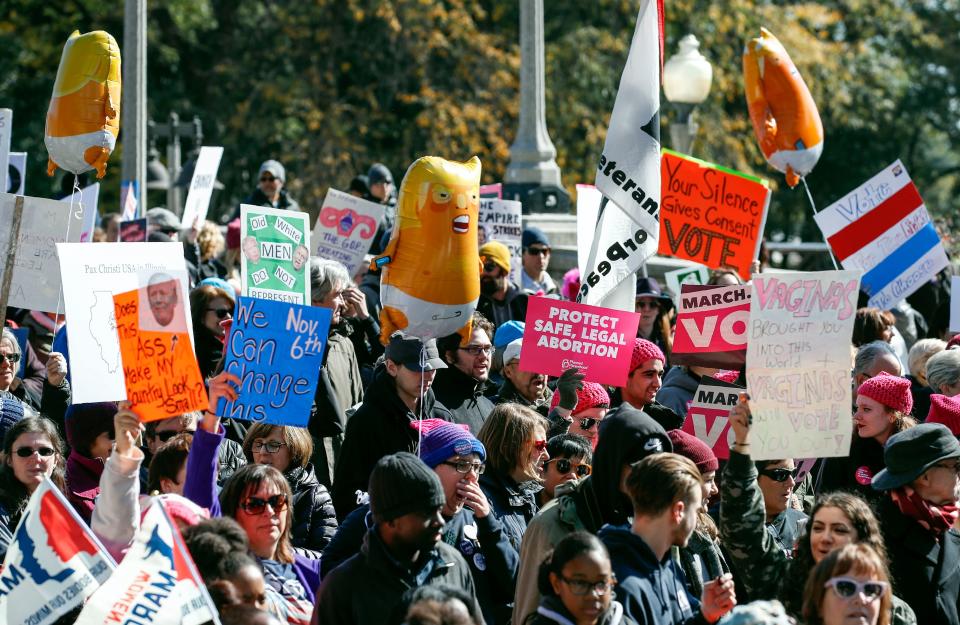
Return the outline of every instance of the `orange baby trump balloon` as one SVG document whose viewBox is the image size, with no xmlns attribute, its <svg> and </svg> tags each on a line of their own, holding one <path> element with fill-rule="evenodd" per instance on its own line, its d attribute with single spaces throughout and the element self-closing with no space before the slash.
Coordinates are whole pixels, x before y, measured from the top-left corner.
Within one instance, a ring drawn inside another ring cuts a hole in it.
<svg viewBox="0 0 960 625">
<path fill-rule="evenodd" d="M 74 31 L 65 43 L 46 119 L 45 142 L 49 157 L 47 174 L 52 175 L 57 167 L 76 174 L 95 169 L 99 178 L 104 178 L 108 159 L 115 146 L 120 127 L 121 81 L 121 63 L 120 50 L 115 39 L 106 31 L 95 31 L 80 35 L 79 31 Z"/>
<path fill-rule="evenodd" d="M 394 331 L 400 330 L 425 339 L 443 337 L 458 331 L 465 340 L 470 337 L 470 321 L 480 294 L 478 238 L 480 160 L 475 156 L 467 162 L 455 162 L 428 155 L 417 160 L 410 166 L 400 186 L 398 202 L 398 218 L 385 252 L 372 263 L 381 267 L 382 339 L 385 343 Z"/>
<path fill-rule="evenodd" d="M 760 37 L 748 41 L 743 54 L 743 65 L 746 97 L 749 113 L 758 143 L 767 161 L 776 169 L 784 173 L 789 186 L 793 187 L 816 166 L 823 149 L 823 126 L 815 103 L 807 86 L 783 45 L 767 30 L 762 28 Z"/>
</svg>

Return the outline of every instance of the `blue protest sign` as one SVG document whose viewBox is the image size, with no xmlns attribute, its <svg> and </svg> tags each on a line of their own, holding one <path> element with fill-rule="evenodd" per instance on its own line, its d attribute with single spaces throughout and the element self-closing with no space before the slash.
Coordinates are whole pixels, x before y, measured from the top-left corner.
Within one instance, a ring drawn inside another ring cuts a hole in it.
<svg viewBox="0 0 960 625">
<path fill-rule="evenodd" d="M 225 371 L 235 374 L 241 382 L 237 400 L 216 406 L 217 414 L 223 417 L 301 427 L 307 426 L 331 320 L 331 309 L 240 296 L 237 300 L 232 327 L 225 348 Z"/>
<path fill-rule="evenodd" d="M 15 336 L 21 352 L 22 356 L 19 363 L 19 369 L 16 376 L 23 379 L 25 372 L 27 357 L 27 346 L 29 338 L 29 328 L 8 328 Z"/>
</svg>

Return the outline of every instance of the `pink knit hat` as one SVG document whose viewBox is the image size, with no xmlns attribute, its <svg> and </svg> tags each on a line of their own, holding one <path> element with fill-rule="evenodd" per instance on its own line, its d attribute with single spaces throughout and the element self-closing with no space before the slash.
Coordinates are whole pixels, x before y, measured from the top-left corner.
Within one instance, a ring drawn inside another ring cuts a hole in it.
<svg viewBox="0 0 960 625">
<path fill-rule="evenodd" d="M 960 435 L 960 396 L 954 397 L 949 397 L 939 394 L 932 394 L 930 400 L 930 409 L 925 423 L 939 423 L 948 427 L 955 436 Z"/>
<path fill-rule="evenodd" d="M 662 351 L 657 345 L 645 339 L 640 338 L 636 338 L 633 349 L 629 374 L 634 371 L 644 362 L 651 359 L 658 359 L 664 364 L 666 360 Z"/>
<path fill-rule="evenodd" d="M 857 394 L 870 398 L 896 411 L 907 414 L 913 409 L 913 399 L 910 391 L 911 383 L 906 378 L 891 375 L 885 372 L 880 372 L 877 376 L 867 379 L 857 390 Z"/>
<path fill-rule="evenodd" d="M 583 382 L 583 387 L 577 391 L 578 402 L 571 416 L 576 416 L 582 412 L 591 408 L 597 407 L 610 408 L 610 398 L 605 388 L 600 384 L 593 382 Z M 554 392 L 551 404 L 551 408 L 557 407 L 560 399 L 560 392 Z"/>
</svg>

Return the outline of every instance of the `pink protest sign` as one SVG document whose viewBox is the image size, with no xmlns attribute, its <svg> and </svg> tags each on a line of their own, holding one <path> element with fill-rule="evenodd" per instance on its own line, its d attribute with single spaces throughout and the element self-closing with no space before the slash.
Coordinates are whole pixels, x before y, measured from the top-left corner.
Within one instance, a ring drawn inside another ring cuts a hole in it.
<svg viewBox="0 0 960 625">
<path fill-rule="evenodd" d="M 574 367 L 586 374 L 586 380 L 614 386 L 623 386 L 627 377 L 634 342 L 639 322 L 639 314 L 543 297 L 529 297 L 520 363 L 520 370 L 538 372 L 557 377 L 563 370 Z"/>
<path fill-rule="evenodd" d="M 734 435 L 729 425 L 729 411 L 737 403 L 742 387 L 711 378 L 703 378 L 688 409 L 687 416 L 681 429 L 686 432 L 693 435 L 711 447 L 718 459 L 729 459 L 729 446 L 734 442 Z"/>
<path fill-rule="evenodd" d="M 707 286 L 684 284 L 681 291 L 674 342 L 670 363 L 729 369 L 739 369 L 744 365 L 747 344 L 750 304 L 750 289 L 749 285 Z"/>
</svg>

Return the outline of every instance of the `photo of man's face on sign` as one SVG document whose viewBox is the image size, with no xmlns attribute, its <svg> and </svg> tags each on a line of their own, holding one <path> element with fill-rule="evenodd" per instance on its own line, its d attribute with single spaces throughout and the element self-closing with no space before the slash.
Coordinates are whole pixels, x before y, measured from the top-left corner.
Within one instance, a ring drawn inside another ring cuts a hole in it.
<svg viewBox="0 0 960 625">
<path fill-rule="evenodd" d="M 141 329 L 148 331 L 156 331 L 176 333 L 187 332 L 187 323 L 184 302 L 179 281 L 168 274 L 162 273 L 155 273 L 149 278 L 148 285 L 140 291 L 139 321 Z"/>
</svg>

